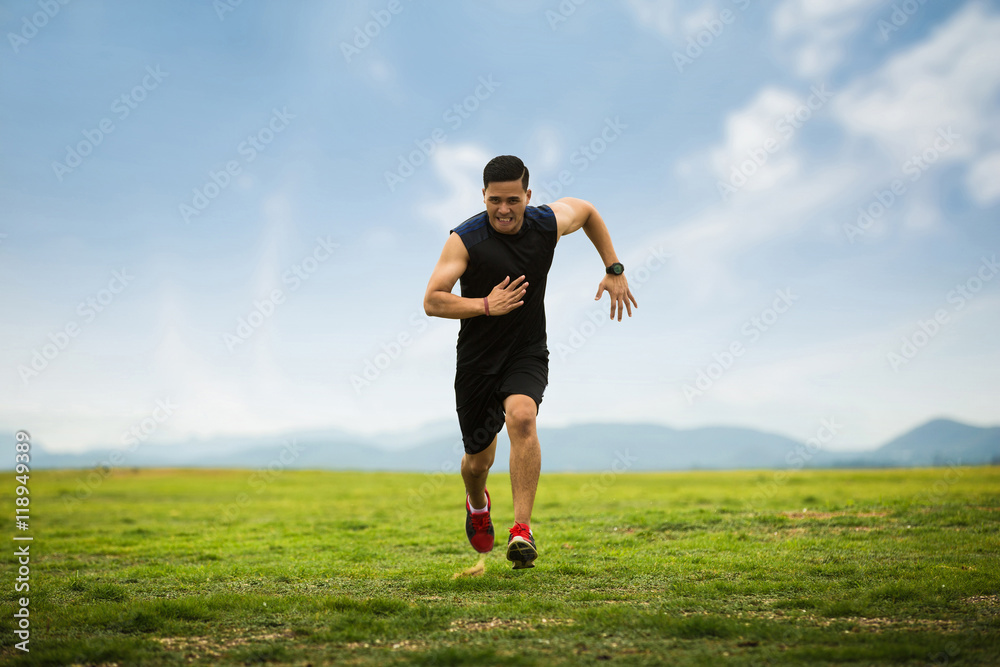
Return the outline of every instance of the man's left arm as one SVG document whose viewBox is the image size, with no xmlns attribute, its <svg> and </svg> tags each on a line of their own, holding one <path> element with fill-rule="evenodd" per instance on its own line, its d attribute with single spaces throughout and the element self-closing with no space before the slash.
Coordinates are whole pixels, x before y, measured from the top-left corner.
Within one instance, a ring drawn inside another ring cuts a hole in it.
<svg viewBox="0 0 1000 667">
<path fill-rule="evenodd" d="M 597 250 L 606 269 L 618 261 L 607 227 L 598 211 L 590 202 L 581 199 L 566 197 L 551 203 L 550 206 L 556 218 L 558 237 L 572 233 L 582 228 Z M 620 322 L 625 310 L 631 318 L 633 305 L 637 307 L 637 303 L 629 288 L 624 274 L 614 275 L 605 273 L 599 285 L 595 300 L 599 300 L 605 290 L 611 298 L 610 318 L 614 320 L 616 311 Z"/>
</svg>

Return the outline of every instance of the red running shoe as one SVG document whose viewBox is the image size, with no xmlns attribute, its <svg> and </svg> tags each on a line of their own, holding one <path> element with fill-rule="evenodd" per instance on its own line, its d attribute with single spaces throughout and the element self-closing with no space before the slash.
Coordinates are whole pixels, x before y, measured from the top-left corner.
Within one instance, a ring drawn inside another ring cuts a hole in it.
<svg viewBox="0 0 1000 667">
<path fill-rule="evenodd" d="M 490 517 L 491 501 L 488 491 L 484 490 L 487 500 L 486 512 L 473 514 L 468 495 L 466 502 L 467 517 L 466 522 L 466 531 L 470 543 L 475 550 L 480 553 L 488 553 L 494 548 L 494 529 Z"/>
<path fill-rule="evenodd" d="M 510 532 L 507 549 L 507 559 L 513 562 L 513 569 L 523 569 L 535 567 L 533 563 L 538 555 L 534 539 L 527 524 L 515 523 Z"/>
</svg>

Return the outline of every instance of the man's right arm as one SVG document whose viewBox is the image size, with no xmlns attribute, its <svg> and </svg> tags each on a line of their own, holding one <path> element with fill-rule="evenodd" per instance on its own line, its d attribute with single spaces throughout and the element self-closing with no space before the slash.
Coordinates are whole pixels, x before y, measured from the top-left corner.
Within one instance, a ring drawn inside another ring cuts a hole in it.
<svg viewBox="0 0 1000 667">
<path fill-rule="evenodd" d="M 469 255 L 458 233 L 451 233 L 430 278 L 424 298 L 424 308 L 426 315 L 454 319 L 463 319 L 485 314 L 485 306 L 483 299 L 464 298 L 452 293 L 453 288 L 468 266 Z"/>
<path fill-rule="evenodd" d="M 424 310 L 427 315 L 452 319 L 465 319 L 487 314 L 487 307 L 483 298 L 465 298 L 451 293 L 454 286 L 464 273 L 469 264 L 469 254 L 459 235 L 453 232 L 446 243 L 429 281 L 424 300 Z M 523 299 L 527 286 L 523 275 L 512 282 L 508 277 L 493 289 L 488 296 L 489 306 L 489 315 L 496 316 L 505 314 L 523 305 Z"/>
</svg>

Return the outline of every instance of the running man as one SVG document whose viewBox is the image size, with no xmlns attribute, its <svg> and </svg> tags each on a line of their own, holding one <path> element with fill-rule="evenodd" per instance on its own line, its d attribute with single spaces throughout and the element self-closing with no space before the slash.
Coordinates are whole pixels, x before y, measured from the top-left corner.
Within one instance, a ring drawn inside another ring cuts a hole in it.
<svg viewBox="0 0 1000 667">
<path fill-rule="evenodd" d="M 603 219 L 592 204 L 581 199 L 563 198 L 547 205 L 529 207 L 528 168 L 515 156 L 497 156 L 486 165 L 483 176 L 485 210 L 452 230 L 431 276 L 424 298 L 424 311 L 430 316 L 461 320 L 457 346 L 456 403 L 465 452 L 460 467 L 466 490 L 466 533 L 473 548 L 482 554 L 492 550 L 494 543 L 490 498 L 485 485 L 494 460 L 498 433 L 506 423 L 511 444 L 510 471 L 515 522 L 508 539 L 507 556 L 516 569 L 531 568 L 538 554 L 529 523 L 540 473 L 541 455 L 535 420 L 548 380 L 548 354 L 543 300 L 546 280 L 559 237 L 583 228 L 599 253 L 605 269 L 594 300 L 609 292 L 611 318 L 621 320 L 624 311 L 637 307 Z M 450 292 L 460 279 L 462 297 Z"/>
</svg>

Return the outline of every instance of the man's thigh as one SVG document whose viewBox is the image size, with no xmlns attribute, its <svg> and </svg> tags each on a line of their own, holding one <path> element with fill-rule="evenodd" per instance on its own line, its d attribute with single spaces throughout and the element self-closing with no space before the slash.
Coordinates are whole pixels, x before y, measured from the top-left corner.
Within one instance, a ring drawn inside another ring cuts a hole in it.
<svg viewBox="0 0 1000 667">
<path fill-rule="evenodd" d="M 477 455 L 489 447 L 505 423 L 503 405 L 497 392 L 499 377 L 495 375 L 481 375 L 458 372 L 455 380 L 456 406 L 466 454 Z"/>
</svg>

